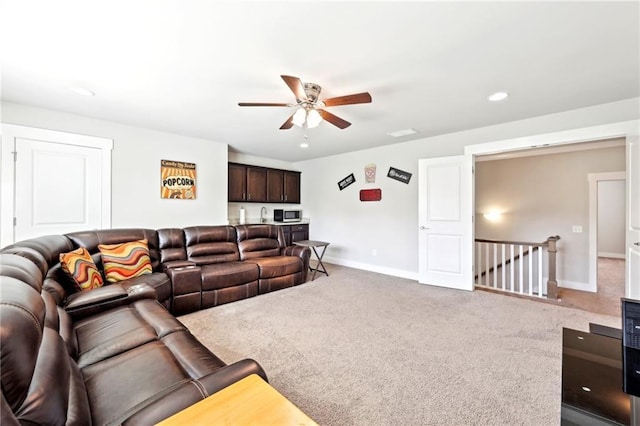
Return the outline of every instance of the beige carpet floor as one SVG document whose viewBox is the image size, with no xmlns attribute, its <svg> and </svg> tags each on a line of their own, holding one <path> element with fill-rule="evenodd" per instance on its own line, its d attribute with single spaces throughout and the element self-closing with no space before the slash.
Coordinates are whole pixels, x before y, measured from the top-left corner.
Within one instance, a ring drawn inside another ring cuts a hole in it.
<svg viewBox="0 0 640 426">
<path fill-rule="evenodd" d="M 422 285 L 414 281 L 328 264 L 330 277 L 321 276 L 306 284 L 179 317 L 193 334 L 227 363 L 252 357 L 264 367 L 272 385 L 321 425 L 558 425 L 560 420 L 562 327 L 588 330 L 589 321 L 619 327 L 621 318 L 479 291 L 466 292 Z"/>
</svg>

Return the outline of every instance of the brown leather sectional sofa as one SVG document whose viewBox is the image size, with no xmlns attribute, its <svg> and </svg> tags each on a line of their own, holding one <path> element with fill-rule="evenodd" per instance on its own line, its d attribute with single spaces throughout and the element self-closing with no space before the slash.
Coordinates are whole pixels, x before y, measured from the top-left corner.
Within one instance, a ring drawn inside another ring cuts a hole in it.
<svg viewBox="0 0 640 426">
<path fill-rule="evenodd" d="M 0 333 L 2 398 L 0 424 L 83 425 L 152 424 L 251 374 L 257 374 L 267 380 L 265 372 L 255 360 L 247 359 L 228 365 L 202 345 L 174 315 L 214 306 L 306 282 L 310 254 L 308 248 L 285 246 L 281 228 L 271 225 L 207 226 L 178 229 L 123 229 L 91 231 L 35 238 L 0 249 Z M 59 255 L 83 246 L 87 248 L 100 270 L 101 258 L 97 245 L 132 241 L 147 238 L 153 273 L 82 292 L 76 290 L 60 267 Z"/>
</svg>

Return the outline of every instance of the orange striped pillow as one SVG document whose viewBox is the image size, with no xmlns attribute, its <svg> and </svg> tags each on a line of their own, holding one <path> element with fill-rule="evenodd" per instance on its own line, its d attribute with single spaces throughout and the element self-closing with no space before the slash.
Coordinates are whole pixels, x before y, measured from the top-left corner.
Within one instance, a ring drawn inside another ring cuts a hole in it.
<svg viewBox="0 0 640 426">
<path fill-rule="evenodd" d="M 62 269 L 71 276 L 78 290 L 89 290 L 101 287 L 103 284 L 102 276 L 96 266 L 86 248 L 81 247 L 73 251 L 66 253 L 61 253 L 59 257 Z"/>
<path fill-rule="evenodd" d="M 136 241 L 124 243 L 107 245 L 98 245 L 102 258 L 106 280 L 111 283 L 120 281 L 146 274 L 151 273 L 152 269 L 148 249 L 148 241 L 144 239 Z"/>
</svg>

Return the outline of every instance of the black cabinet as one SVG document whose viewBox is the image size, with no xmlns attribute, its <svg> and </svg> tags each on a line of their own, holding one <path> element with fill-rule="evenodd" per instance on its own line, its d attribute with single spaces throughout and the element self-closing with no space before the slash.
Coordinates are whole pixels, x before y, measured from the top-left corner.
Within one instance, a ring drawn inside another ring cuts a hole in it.
<svg viewBox="0 0 640 426">
<path fill-rule="evenodd" d="M 295 242 L 309 239 L 309 224 L 296 224 L 294 225 L 282 225 L 283 232 L 285 240 L 287 246 L 291 245 Z"/>
</svg>

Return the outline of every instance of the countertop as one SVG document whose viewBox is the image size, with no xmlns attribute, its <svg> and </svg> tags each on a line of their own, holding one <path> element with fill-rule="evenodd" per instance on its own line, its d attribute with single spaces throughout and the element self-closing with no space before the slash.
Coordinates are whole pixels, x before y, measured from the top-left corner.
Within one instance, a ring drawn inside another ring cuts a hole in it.
<svg viewBox="0 0 640 426">
<path fill-rule="evenodd" d="M 277 222 L 272 219 L 267 218 L 266 222 L 261 222 L 259 218 L 247 218 L 244 224 L 262 224 L 260 223 L 279 226 L 287 225 L 291 225 L 310 224 L 310 218 L 303 218 L 302 220 L 293 222 Z M 239 218 L 230 218 L 228 221 L 230 225 L 235 225 L 239 224 Z"/>
</svg>

